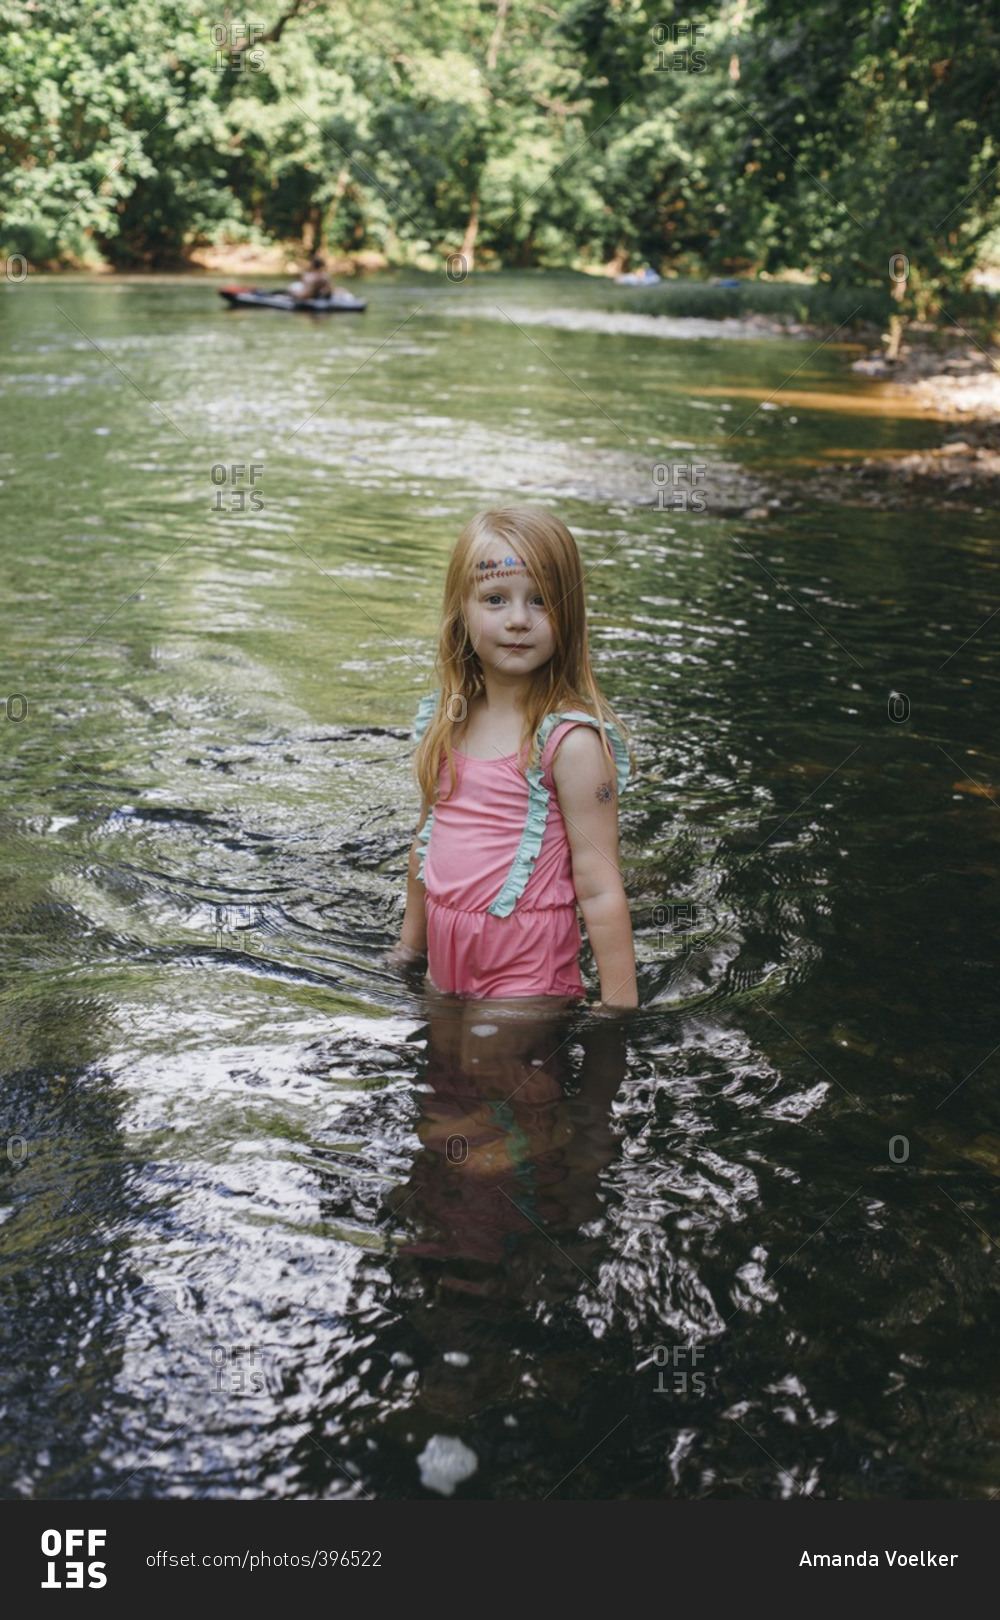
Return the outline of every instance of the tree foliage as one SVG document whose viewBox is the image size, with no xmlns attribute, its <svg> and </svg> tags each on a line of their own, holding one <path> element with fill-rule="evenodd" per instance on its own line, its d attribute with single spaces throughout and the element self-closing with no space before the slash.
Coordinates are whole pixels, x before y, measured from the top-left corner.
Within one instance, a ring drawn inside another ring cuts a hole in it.
<svg viewBox="0 0 1000 1620">
<path fill-rule="evenodd" d="M 919 309 L 966 279 L 999 221 L 993 171 L 1000 160 L 999 25 L 994 8 L 913 0 L 732 0 L 702 8 L 697 22 L 682 23 L 637 0 L 437 0 L 267 0 L 244 14 L 205 0 L 0 0 L 0 177 L 5 201 L 0 246 L 37 264 L 78 261 L 95 252 L 118 267 L 170 265 L 221 239 L 297 242 L 342 251 L 376 249 L 399 261 L 460 253 L 482 265 L 652 264 L 664 273 L 802 270 L 840 285 L 885 285 L 890 256 L 906 255 L 906 297 Z"/>
</svg>

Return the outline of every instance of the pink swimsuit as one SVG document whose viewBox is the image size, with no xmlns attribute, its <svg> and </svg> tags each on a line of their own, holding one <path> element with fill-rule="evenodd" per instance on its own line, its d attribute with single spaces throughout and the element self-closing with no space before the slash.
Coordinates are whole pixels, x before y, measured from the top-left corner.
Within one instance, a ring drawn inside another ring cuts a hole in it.
<svg viewBox="0 0 1000 1620">
<path fill-rule="evenodd" d="M 439 991 L 482 999 L 549 995 L 579 1000 L 586 997 L 578 962 L 582 942 L 573 882 L 570 848 L 551 773 L 552 759 L 564 735 L 576 725 L 595 723 L 571 710 L 572 718 L 551 715 L 541 729 L 543 744 L 538 765 L 525 777 L 514 756 L 480 760 L 455 752 L 456 784 L 450 798 L 437 798 L 423 836 L 429 978 Z M 619 782 L 627 778 L 627 755 L 614 727 L 608 727 L 618 763 Z M 436 694 L 418 712 L 417 736 L 430 717 Z M 443 757 L 438 792 L 447 793 L 450 773 Z"/>
</svg>

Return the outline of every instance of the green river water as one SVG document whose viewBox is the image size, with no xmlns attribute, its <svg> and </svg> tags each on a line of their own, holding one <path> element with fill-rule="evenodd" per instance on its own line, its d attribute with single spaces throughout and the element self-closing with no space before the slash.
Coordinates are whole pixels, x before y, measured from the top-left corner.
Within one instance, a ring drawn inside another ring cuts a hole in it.
<svg viewBox="0 0 1000 1620">
<path fill-rule="evenodd" d="M 884 390 L 849 372 L 856 347 L 631 315 L 621 294 L 583 277 L 503 274 L 459 284 L 401 273 L 370 278 L 364 315 L 326 318 L 224 309 L 211 279 L 31 279 L 0 296 L 5 381 L 2 905 L 2 1493 L 8 1497 L 442 1498 L 987 1497 L 999 1489 L 997 1018 L 997 557 L 992 512 L 767 502 L 767 483 L 816 462 L 935 443 L 941 427 L 879 406 Z M 563 1029 L 525 1031 L 523 1061 L 549 1037 L 538 1082 L 521 1090 L 473 1072 L 447 1020 L 379 962 L 398 929 L 415 811 L 408 726 L 427 689 L 446 556 L 470 513 L 511 498 L 551 505 L 582 548 L 598 676 L 633 733 L 639 773 L 622 801 L 622 857 L 639 955 L 641 1010 L 621 1025 L 578 1013 Z"/>
</svg>

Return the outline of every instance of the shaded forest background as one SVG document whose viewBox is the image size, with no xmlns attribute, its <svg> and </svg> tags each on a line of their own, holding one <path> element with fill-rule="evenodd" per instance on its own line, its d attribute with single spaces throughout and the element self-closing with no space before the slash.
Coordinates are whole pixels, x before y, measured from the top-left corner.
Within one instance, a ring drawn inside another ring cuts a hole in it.
<svg viewBox="0 0 1000 1620">
<path fill-rule="evenodd" d="M 245 11 L 200 0 L 0 0 L 0 249 L 42 269 L 102 262 L 118 270 L 178 268 L 211 243 L 290 244 L 429 268 L 460 252 L 471 267 L 626 268 L 649 264 L 667 276 L 801 275 L 836 286 L 891 288 L 890 256 L 906 256 L 898 282 L 910 314 L 929 314 L 995 251 L 999 221 L 996 179 L 1000 153 L 1000 22 L 996 8 L 911 0 L 738 0 L 681 14 L 627 0 L 445 0 L 387 5 L 381 0 L 278 0 Z"/>
</svg>

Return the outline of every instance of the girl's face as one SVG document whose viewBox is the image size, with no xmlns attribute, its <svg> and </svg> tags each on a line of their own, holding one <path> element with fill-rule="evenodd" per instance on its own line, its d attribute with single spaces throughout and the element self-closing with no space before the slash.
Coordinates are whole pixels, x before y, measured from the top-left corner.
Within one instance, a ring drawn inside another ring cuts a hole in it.
<svg viewBox="0 0 1000 1620">
<path fill-rule="evenodd" d="M 466 600 L 465 617 L 470 640 L 484 668 L 496 677 L 516 683 L 549 661 L 555 652 L 556 642 L 554 629 L 534 580 L 524 565 L 513 558 L 515 566 L 508 566 L 502 549 L 496 567 L 480 568 L 479 562 L 498 558 L 497 546 L 473 563 L 474 579 Z"/>
</svg>

